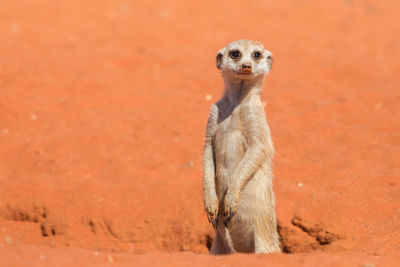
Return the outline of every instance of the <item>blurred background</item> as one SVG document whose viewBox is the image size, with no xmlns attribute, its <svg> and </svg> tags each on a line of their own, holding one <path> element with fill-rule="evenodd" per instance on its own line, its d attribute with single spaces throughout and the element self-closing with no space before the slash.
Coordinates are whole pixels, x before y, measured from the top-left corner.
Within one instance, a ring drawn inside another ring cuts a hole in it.
<svg viewBox="0 0 400 267">
<path fill-rule="evenodd" d="M 27 244 L 131 252 L 135 253 L 192 251 L 206 254 L 214 233 L 203 211 L 201 183 L 201 158 L 206 122 L 210 105 L 221 97 L 223 86 L 215 61 L 217 51 L 233 40 L 246 38 L 263 42 L 274 55 L 274 65 L 264 85 L 262 96 L 276 149 L 274 163 L 276 203 L 284 252 L 351 251 L 382 254 L 399 251 L 400 189 L 400 78 L 399 18 L 400 2 L 363 0 L 201 1 L 167 1 L 99 0 L 95 1 L 3 0 L 0 4 L 0 245 L 5 246 Z"/>
</svg>

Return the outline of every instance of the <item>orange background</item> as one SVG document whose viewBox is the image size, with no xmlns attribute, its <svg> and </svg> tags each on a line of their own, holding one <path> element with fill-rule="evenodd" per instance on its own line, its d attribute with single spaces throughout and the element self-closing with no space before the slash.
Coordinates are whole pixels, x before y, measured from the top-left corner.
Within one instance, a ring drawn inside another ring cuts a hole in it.
<svg viewBox="0 0 400 267">
<path fill-rule="evenodd" d="M 0 256 L 0 264 L 70 264 L 75 257 L 82 265 L 138 262 L 142 265 L 160 263 L 198 264 L 211 262 L 238 264 L 310 264 L 321 261 L 361 264 L 365 261 L 388 263 L 399 257 L 400 242 L 400 78 L 399 19 L 400 5 L 398 1 L 297 1 L 293 0 L 273 1 L 92 1 L 13 0 L 0 2 Z M 205 126 L 210 105 L 222 95 L 222 81 L 215 65 L 216 52 L 230 42 L 242 38 L 262 41 L 274 55 L 274 63 L 262 94 L 276 150 L 274 165 L 277 210 L 284 251 L 307 254 L 254 256 L 246 255 L 214 258 L 206 255 L 213 232 L 203 211 L 201 183 L 201 158 Z M 338 238 L 328 244 L 321 244 L 317 238 L 331 234 Z M 293 222 L 294 217 L 301 221 L 300 226 Z"/>
</svg>

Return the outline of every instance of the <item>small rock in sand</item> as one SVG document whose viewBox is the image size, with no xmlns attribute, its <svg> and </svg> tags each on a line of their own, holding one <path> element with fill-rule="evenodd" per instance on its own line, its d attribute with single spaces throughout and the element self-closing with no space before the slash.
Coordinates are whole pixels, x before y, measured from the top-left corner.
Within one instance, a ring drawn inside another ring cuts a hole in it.
<svg viewBox="0 0 400 267">
<path fill-rule="evenodd" d="M 208 94 L 205 96 L 205 100 L 208 101 L 212 100 L 213 96 L 210 94 Z"/>
</svg>

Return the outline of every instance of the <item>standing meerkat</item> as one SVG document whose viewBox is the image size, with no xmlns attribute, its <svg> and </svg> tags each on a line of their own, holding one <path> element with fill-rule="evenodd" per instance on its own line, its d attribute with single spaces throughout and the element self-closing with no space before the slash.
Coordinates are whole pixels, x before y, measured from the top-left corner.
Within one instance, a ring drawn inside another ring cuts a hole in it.
<svg viewBox="0 0 400 267">
<path fill-rule="evenodd" d="M 218 102 L 212 105 L 206 129 L 206 136 L 203 155 L 203 194 L 206 214 L 216 231 L 210 253 L 215 254 L 225 254 L 237 252 L 267 253 L 280 251 L 279 239 L 272 183 L 273 178 L 271 162 L 274 150 L 266 117 L 260 94 L 264 78 L 271 68 L 272 64 L 272 55 L 261 43 L 248 40 L 240 40 L 232 42 L 217 53 L 217 66 L 221 71 L 225 86 L 224 95 Z"/>
</svg>

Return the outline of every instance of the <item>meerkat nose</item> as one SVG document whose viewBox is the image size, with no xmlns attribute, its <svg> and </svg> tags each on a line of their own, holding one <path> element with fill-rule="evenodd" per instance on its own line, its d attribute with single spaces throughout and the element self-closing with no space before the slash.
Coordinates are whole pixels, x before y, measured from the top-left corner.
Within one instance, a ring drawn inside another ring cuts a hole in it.
<svg viewBox="0 0 400 267">
<path fill-rule="evenodd" d="M 252 67 L 251 64 L 245 63 L 246 64 L 242 64 L 242 70 L 247 71 L 251 71 Z"/>
</svg>

